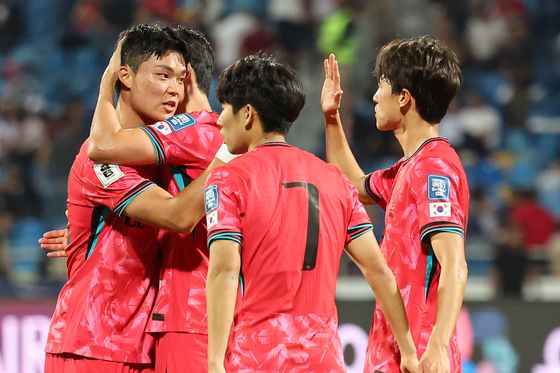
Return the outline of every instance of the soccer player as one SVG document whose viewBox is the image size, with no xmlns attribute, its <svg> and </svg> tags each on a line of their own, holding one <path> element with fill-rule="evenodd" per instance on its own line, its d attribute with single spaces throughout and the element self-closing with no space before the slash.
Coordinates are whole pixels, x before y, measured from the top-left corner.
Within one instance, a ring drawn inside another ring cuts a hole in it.
<svg viewBox="0 0 560 373">
<path fill-rule="evenodd" d="M 209 330 L 208 363 L 210 372 L 224 372 L 224 357 L 226 371 L 268 371 L 344 372 L 345 368 L 340 341 L 338 337 L 335 289 L 340 258 L 344 247 L 360 268 L 387 313 L 399 343 L 403 369 L 415 371 L 418 362 L 395 280 L 384 260 L 372 232 L 372 226 L 355 189 L 336 167 L 327 164 L 313 155 L 285 143 L 285 135 L 303 107 L 305 99 L 300 83 L 293 70 L 267 57 L 249 56 L 233 64 L 222 73 L 218 82 L 217 95 L 223 109 L 218 121 L 230 153 L 243 155 L 212 171 L 206 182 L 205 201 L 210 261 L 207 283 L 208 325 Z"/>
<path fill-rule="evenodd" d="M 76 158 L 70 174 L 68 204 L 69 232 L 72 239 L 68 247 L 68 281 L 61 291 L 51 323 L 46 349 L 45 372 L 151 372 L 153 339 L 144 333 L 155 297 L 158 271 L 157 228 L 143 223 L 163 225 L 167 228 L 188 231 L 196 224 L 188 204 L 194 200 L 187 189 L 175 198 L 152 182 L 157 176 L 156 167 L 124 167 L 107 164 L 96 164 L 87 157 L 88 140 L 85 141 Z M 173 114 L 184 95 L 183 81 L 186 74 L 185 56 L 187 52 L 184 43 L 174 31 L 164 26 L 139 25 L 127 30 L 122 46 L 122 65 L 118 70 L 120 88 L 117 115 L 122 125 L 127 128 L 164 119 Z M 114 90 L 100 90 L 100 95 L 112 100 Z M 121 65 L 116 52 L 110 63 Z M 104 81 L 114 78 L 107 73 L 103 75 L 101 89 Z"/>
<path fill-rule="evenodd" d="M 461 372 L 461 359 L 454 330 L 463 299 L 467 276 L 464 245 L 469 203 L 469 194 L 466 176 L 458 156 L 446 140 L 438 136 L 438 125 L 460 85 L 462 77 L 456 55 L 442 43 L 430 37 L 420 37 L 403 40 L 394 40 L 383 47 L 376 60 L 374 73 L 378 80 L 378 88 L 373 97 L 377 128 L 382 131 L 392 131 L 402 147 L 403 157 L 392 167 L 365 175 L 357 163 L 346 140 L 340 120 L 339 109 L 342 92 L 337 62 L 333 54 L 324 62 L 325 78 L 321 101 L 326 120 L 326 142 L 327 160 L 337 165 L 358 189 L 361 200 L 366 203 L 376 203 L 385 209 L 385 231 L 381 249 L 396 278 L 403 297 L 412 333 L 424 372 Z M 365 372 L 398 372 L 398 355 L 395 337 L 388 327 L 389 313 L 377 306 L 370 332 Z"/>
<path fill-rule="evenodd" d="M 210 44 L 203 34 L 195 30 L 180 26 L 176 30 L 187 45 L 189 60 L 185 82 L 185 106 L 180 109 L 186 112 L 149 126 L 130 129 L 122 129 L 108 95 L 92 124 L 90 147 L 90 155 L 93 160 L 99 162 L 132 164 L 130 163 L 167 163 L 173 166 L 161 167 L 162 175 L 160 185 L 173 195 L 179 193 L 209 165 L 223 142 L 217 124 L 218 114 L 213 112 L 207 97 L 214 68 L 214 55 Z M 197 225 L 191 235 L 164 230 L 160 231 L 159 244 L 162 254 L 162 266 L 158 292 L 147 330 L 156 337 L 156 373 L 190 372 L 199 373 L 207 370 L 207 326 L 205 288 L 208 265 L 208 250 L 206 244 L 206 229 L 203 223 Z M 200 202 L 198 217 L 203 215 L 204 188 L 201 182 L 197 196 Z M 225 147 L 219 151 L 218 157 L 223 160 L 231 158 Z M 107 83 L 105 89 L 109 91 L 114 87 L 115 81 Z M 190 357 L 187 365 L 184 360 L 186 353 Z M 214 161 L 212 167 L 221 162 Z M 205 173 L 200 180 L 205 180 Z"/>
</svg>

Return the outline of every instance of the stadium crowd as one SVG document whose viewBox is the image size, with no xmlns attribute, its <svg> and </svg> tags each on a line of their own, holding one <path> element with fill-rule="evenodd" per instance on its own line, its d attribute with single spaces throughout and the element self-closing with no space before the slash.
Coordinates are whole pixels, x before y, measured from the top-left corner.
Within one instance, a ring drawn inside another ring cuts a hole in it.
<svg viewBox="0 0 560 373">
<path fill-rule="evenodd" d="M 366 1 L 362 0 L 165 0 L 62 0 L 54 2 L 43 0 L 0 0 L 0 296 L 56 295 L 66 275 L 64 260 L 47 260 L 35 241 L 45 230 L 65 226 L 64 211 L 68 171 L 83 139 L 88 135 L 100 77 L 112 51 L 118 32 L 132 24 L 154 22 L 191 24 L 207 34 L 215 48 L 218 72 L 241 56 L 264 49 L 292 65 L 302 77 L 308 102 L 288 138 L 291 143 L 324 156 L 324 124 L 318 100 L 323 76 L 321 61 L 328 52 L 336 52 L 344 81 L 343 116 L 358 161 L 366 171 L 390 165 L 403 155 L 391 133 L 366 134 L 372 131 L 374 79 L 363 79 L 371 70 L 379 47 L 393 37 L 429 34 L 446 42 L 460 57 L 465 78 L 461 91 L 441 125 L 442 134 L 458 149 L 469 178 L 471 197 L 467 251 L 470 275 L 495 276 L 501 294 L 519 296 L 524 279 L 541 274 L 560 276 L 560 51 L 560 3 L 554 0 L 439 0 Z M 369 209 L 379 238 L 384 228 L 381 209 Z M 344 275 L 358 274 L 350 262 L 341 268 Z M 210 93 L 215 110 L 220 107 Z"/>
</svg>

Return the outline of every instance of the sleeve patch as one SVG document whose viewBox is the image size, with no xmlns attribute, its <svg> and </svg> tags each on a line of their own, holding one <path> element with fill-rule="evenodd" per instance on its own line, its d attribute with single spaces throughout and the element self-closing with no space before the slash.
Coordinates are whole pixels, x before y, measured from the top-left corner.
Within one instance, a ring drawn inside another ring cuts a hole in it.
<svg viewBox="0 0 560 373">
<path fill-rule="evenodd" d="M 197 123 L 195 119 L 190 115 L 185 113 L 183 114 L 179 114 L 174 116 L 167 119 L 166 122 L 170 125 L 174 132 L 177 132 L 183 129 L 193 125 Z"/>
<path fill-rule="evenodd" d="M 428 175 L 428 200 L 449 200 L 450 188 L 450 180 L 448 177 L 436 175 Z"/>
<path fill-rule="evenodd" d="M 207 229 L 209 229 L 217 225 L 218 223 L 218 212 L 219 211 L 216 210 L 212 211 L 206 215 L 206 219 Z"/>
<path fill-rule="evenodd" d="M 94 164 L 94 171 L 97 177 L 104 187 L 108 187 L 109 186 L 124 176 L 124 174 L 117 165 L 99 164 Z"/>
<path fill-rule="evenodd" d="M 172 130 L 168 123 L 164 121 L 160 122 L 159 122 L 152 126 L 157 130 L 157 131 L 166 136 L 172 133 Z"/>
<path fill-rule="evenodd" d="M 213 184 L 215 185 L 211 185 L 205 189 L 205 210 L 206 214 L 218 208 L 218 189 L 217 185 Z"/>
<path fill-rule="evenodd" d="M 437 203 L 429 203 L 429 208 L 430 212 L 429 214 L 430 218 L 435 217 L 451 217 L 451 203 L 447 202 L 441 202 Z"/>
</svg>

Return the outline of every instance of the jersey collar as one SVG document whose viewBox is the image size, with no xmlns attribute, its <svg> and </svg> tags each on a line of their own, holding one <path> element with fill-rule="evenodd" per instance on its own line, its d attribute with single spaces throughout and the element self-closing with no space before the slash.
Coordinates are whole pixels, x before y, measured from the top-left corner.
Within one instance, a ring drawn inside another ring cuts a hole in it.
<svg viewBox="0 0 560 373">
<path fill-rule="evenodd" d="M 420 150 L 424 148 L 427 144 L 437 141 L 443 141 L 447 143 L 448 141 L 446 138 L 442 137 L 434 137 L 426 140 L 421 144 L 415 152 L 408 157 L 403 159 L 401 163 L 405 163 L 413 157 L 420 152 Z"/>
</svg>

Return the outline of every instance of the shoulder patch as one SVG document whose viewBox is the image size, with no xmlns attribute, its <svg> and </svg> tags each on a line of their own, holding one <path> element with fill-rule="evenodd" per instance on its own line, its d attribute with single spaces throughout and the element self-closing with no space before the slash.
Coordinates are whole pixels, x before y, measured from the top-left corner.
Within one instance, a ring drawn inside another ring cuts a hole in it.
<svg viewBox="0 0 560 373">
<path fill-rule="evenodd" d="M 450 186 L 450 180 L 447 176 L 433 175 L 428 175 L 428 200 L 449 200 Z"/>
<path fill-rule="evenodd" d="M 117 165 L 99 164 L 94 164 L 94 171 L 97 177 L 104 187 L 107 187 L 124 176 L 124 174 Z"/>
<path fill-rule="evenodd" d="M 161 121 L 153 125 L 152 127 L 156 130 L 162 134 L 166 136 L 172 133 L 172 130 L 169 124 L 165 121 Z"/>
<path fill-rule="evenodd" d="M 165 121 L 171 126 L 172 130 L 176 132 L 193 125 L 197 123 L 197 121 L 190 115 L 186 113 L 182 114 L 179 114 L 169 118 Z"/>
<path fill-rule="evenodd" d="M 447 202 L 441 202 L 437 203 L 429 203 L 429 211 L 430 209 L 429 215 L 431 218 L 434 217 L 451 217 L 451 203 Z"/>
<path fill-rule="evenodd" d="M 205 211 L 207 214 L 213 210 L 217 209 L 218 207 L 218 189 L 217 185 L 213 184 L 215 185 L 211 185 L 205 189 Z"/>
</svg>

